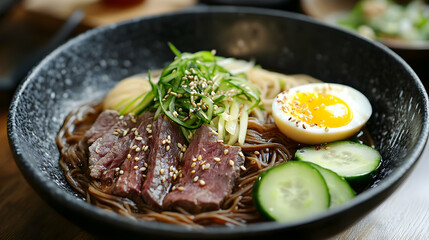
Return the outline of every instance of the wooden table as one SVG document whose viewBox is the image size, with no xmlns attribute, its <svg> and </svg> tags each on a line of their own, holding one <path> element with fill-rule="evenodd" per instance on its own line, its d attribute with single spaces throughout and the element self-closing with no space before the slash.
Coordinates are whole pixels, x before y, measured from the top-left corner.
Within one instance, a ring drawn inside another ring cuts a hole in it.
<svg viewBox="0 0 429 240">
<path fill-rule="evenodd" d="M 96 237 L 84 231 L 70 222 L 48 206 L 32 189 L 21 174 L 14 161 L 8 144 L 6 126 L 8 113 L 7 102 L 2 101 L 0 106 L 0 239 L 96 239 Z M 348 229 L 331 239 L 429 239 L 429 178 L 428 174 L 429 168 L 429 147 L 427 147 L 419 162 L 410 176 L 396 192 L 381 205 L 364 218 Z"/>
</svg>

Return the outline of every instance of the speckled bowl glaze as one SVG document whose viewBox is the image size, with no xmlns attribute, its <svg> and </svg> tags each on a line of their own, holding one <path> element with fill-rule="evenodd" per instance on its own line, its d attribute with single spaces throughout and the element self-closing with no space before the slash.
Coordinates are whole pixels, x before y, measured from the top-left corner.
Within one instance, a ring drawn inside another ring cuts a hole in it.
<svg viewBox="0 0 429 240">
<path fill-rule="evenodd" d="M 110 236 L 182 239 L 264 238 L 291 237 L 322 238 L 336 233 L 349 226 L 378 205 L 393 192 L 410 172 L 423 150 L 428 136 L 428 99 L 424 88 L 414 72 L 402 59 L 381 44 L 371 42 L 336 28 L 330 27 L 303 16 L 279 11 L 229 7 L 200 7 L 177 13 L 145 18 L 92 30 L 70 41 L 52 53 L 38 65 L 20 86 L 16 93 L 11 106 L 8 127 L 9 139 L 17 164 L 28 181 L 51 206 L 80 226 L 90 231 Z M 70 111 L 87 102 L 102 98 L 118 81 L 128 76 L 164 67 L 174 57 L 166 43 L 170 41 L 183 51 L 191 51 L 217 49 L 218 55 L 247 59 L 255 59 L 257 63 L 266 68 L 286 73 L 305 73 L 327 82 L 343 83 L 360 90 L 370 101 L 373 107 L 373 114 L 367 125 L 383 158 L 382 167 L 369 186 L 353 200 L 342 206 L 311 218 L 288 224 L 272 222 L 253 224 L 243 227 L 208 227 L 204 229 L 193 229 L 167 224 L 132 220 L 90 205 L 69 187 L 58 164 L 59 154 L 55 140 L 56 135 Z"/>
</svg>

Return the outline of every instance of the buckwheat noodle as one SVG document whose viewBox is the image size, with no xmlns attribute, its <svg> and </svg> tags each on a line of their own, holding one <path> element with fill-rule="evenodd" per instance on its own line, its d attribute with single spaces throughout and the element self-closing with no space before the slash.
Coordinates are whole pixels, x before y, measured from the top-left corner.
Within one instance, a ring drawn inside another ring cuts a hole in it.
<svg viewBox="0 0 429 240">
<path fill-rule="evenodd" d="M 57 137 L 57 143 L 61 152 L 59 163 L 65 174 L 66 179 L 70 185 L 84 197 L 86 201 L 104 209 L 113 211 L 128 217 L 143 219 L 147 221 L 157 221 L 171 223 L 180 225 L 197 227 L 205 225 L 241 225 L 262 220 L 253 204 L 252 195 L 253 184 L 258 175 L 264 171 L 283 162 L 290 160 L 298 146 L 296 143 L 279 133 L 274 123 L 270 120 L 264 123 L 252 116 L 249 120 L 248 131 L 245 145 L 241 146 L 245 157 L 245 171 L 241 171 L 241 175 L 237 180 L 232 193 L 224 202 L 219 210 L 192 215 L 181 209 L 176 209 L 176 212 L 168 211 L 158 212 L 143 203 L 135 203 L 128 199 L 109 194 L 109 190 L 102 187 L 100 183 L 89 176 L 87 147 L 83 141 L 85 133 L 91 126 L 102 109 L 100 105 L 89 104 L 81 107 L 70 114 L 67 118 Z"/>
</svg>

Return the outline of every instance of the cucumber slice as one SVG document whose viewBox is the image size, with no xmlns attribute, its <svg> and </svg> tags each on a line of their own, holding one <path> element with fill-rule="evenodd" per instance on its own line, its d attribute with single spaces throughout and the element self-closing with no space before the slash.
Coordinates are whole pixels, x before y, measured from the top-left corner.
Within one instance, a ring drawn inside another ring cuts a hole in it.
<svg viewBox="0 0 429 240">
<path fill-rule="evenodd" d="M 310 163 L 315 168 L 321 173 L 325 180 L 327 184 L 331 198 L 330 205 L 331 208 L 341 205 L 350 200 L 354 198 L 356 194 L 347 181 L 334 172 L 328 169 L 322 167 L 316 164 Z"/>
<path fill-rule="evenodd" d="M 311 162 L 330 170 L 345 178 L 348 181 L 354 181 L 367 178 L 372 173 L 376 171 L 381 161 L 381 155 L 374 149 L 366 145 L 350 141 L 339 141 L 320 146 L 314 146 L 302 148 L 296 152 L 295 158 L 302 161 Z"/>
<path fill-rule="evenodd" d="M 324 179 L 320 173 L 308 163 L 295 161 L 291 161 L 272 168 L 261 174 L 255 182 L 253 193 L 253 197 L 256 205 L 262 214 L 270 219 L 283 222 L 289 222 L 302 219 L 322 212 L 329 208 L 330 202 L 330 197 L 327 185 Z"/>
</svg>

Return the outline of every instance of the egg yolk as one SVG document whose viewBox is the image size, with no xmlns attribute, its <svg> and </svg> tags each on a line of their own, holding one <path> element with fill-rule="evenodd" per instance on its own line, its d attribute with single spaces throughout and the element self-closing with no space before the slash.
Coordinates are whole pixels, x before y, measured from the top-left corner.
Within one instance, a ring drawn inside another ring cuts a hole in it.
<svg viewBox="0 0 429 240">
<path fill-rule="evenodd" d="M 290 115 L 310 125 L 316 125 L 322 127 L 335 128 L 344 126 L 351 122 L 353 117 L 352 112 L 349 107 L 344 101 L 337 97 L 329 94 L 309 92 L 298 92 L 291 97 L 287 109 Z"/>
</svg>

